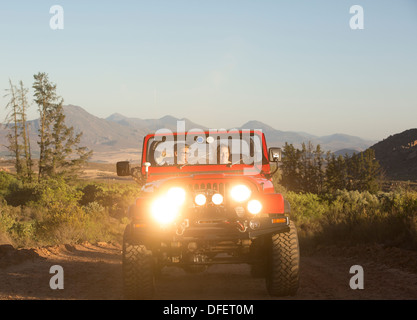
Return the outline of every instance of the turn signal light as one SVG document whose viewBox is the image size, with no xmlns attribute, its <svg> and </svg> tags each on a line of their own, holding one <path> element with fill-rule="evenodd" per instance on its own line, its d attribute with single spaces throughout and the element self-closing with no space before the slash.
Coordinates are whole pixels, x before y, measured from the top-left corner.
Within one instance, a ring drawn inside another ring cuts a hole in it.
<svg viewBox="0 0 417 320">
<path fill-rule="evenodd" d="M 287 221 L 287 219 L 285 218 L 274 218 L 273 220 L 272 218 L 272 223 L 286 223 Z"/>
</svg>

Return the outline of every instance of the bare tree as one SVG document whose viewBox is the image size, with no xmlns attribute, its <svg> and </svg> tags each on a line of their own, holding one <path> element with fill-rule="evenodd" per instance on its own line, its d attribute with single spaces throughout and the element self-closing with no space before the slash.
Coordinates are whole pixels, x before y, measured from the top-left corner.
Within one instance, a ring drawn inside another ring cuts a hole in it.
<svg viewBox="0 0 417 320">
<path fill-rule="evenodd" d="M 25 88 L 21 80 L 18 87 L 15 86 L 9 78 L 9 88 L 5 90 L 8 92 L 5 96 L 11 98 L 5 107 L 10 110 L 6 118 L 6 126 L 11 129 L 8 135 L 9 144 L 7 147 L 12 154 L 15 160 L 15 165 L 17 177 L 25 181 L 31 181 L 33 176 L 32 167 L 32 161 L 30 151 L 30 145 L 27 127 L 26 113 L 29 106 L 27 98 L 28 89 Z"/>
<path fill-rule="evenodd" d="M 7 136 L 9 143 L 7 147 L 9 151 L 13 154 L 15 160 L 14 160 L 17 176 L 21 176 L 22 167 L 20 150 L 21 152 L 21 147 L 19 143 L 19 136 L 20 136 L 18 124 L 19 111 L 18 100 L 16 96 L 16 88 L 12 82 L 9 78 L 9 87 L 10 88 L 6 89 L 7 93 L 4 97 L 10 97 L 6 107 L 9 111 L 5 119 L 6 127 L 11 129 Z"/>
</svg>

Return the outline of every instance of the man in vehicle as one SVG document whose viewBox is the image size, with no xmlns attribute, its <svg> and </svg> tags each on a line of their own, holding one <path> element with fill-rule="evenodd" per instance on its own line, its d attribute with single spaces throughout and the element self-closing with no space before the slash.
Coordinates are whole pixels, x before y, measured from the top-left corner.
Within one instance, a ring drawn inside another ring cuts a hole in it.
<svg viewBox="0 0 417 320">
<path fill-rule="evenodd" d="M 175 152 L 175 157 L 177 160 L 177 164 L 187 164 L 190 154 L 190 149 L 188 145 L 178 145 L 177 143 L 177 148 L 178 148 Z"/>
<path fill-rule="evenodd" d="M 216 149 L 218 150 L 217 152 L 218 158 L 217 156 L 218 162 L 218 164 L 227 164 L 231 163 L 230 158 L 230 150 L 228 146 L 224 144 L 222 144 Z"/>
</svg>

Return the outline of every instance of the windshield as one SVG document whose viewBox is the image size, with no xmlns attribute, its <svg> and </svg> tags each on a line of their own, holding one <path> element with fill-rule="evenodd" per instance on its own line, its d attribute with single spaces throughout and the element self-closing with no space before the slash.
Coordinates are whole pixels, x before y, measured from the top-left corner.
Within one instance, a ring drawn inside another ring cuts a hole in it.
<svg viewBox="0 0 417 320">
<path fill-rule="evenodd" d="M 250 165 L 268 163 L 262 151 L 262 138 L 258 133 L 252 132 L 237 132 L 235 133 L 219 133 L 213 134 L 209 133 L 205 133 L 181 135 L 160 135 L 151 137 L 148 141 L 147 146 L 147 153 L 146 160 L 156 167 L 165 166 L 183 166 L 206 165 L 222 165 L 231 166 L 239 164 Z"/>
</svg>

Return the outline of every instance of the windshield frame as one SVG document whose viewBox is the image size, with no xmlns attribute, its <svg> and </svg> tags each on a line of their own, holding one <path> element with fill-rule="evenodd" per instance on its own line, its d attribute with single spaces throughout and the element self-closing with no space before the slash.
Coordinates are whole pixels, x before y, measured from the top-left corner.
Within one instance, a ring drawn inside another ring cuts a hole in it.
<svg viewBox="0 0 417 320">
<path fill-rule="evenodd" d="M 270 167 L 265 137 L 263 132 L 259 130 L 246 130 L 218 131 L 208 131 L 180 132 L 168 132 L 149 134 L 144 139 L 142 153 L 142 174 L 145 174 L 145 169 L 143 165 L 146 162 L 150 162 L 148 150 L 149 150 L 149 144 L 158 139 L 158 141 L 172 141 L 178 143 L 184 143 L 187 141 L 193 141 L 194 137 L 202 136 L 209 137 L 218 138 L 218 136 L 225 138 L 226 137 L 236 138 L 238 136 L 241 140 L 243 135 L 247 137 L 258 135 L 261 144 L 260 148 L 262 160 L 255 163 L 227 163 L 221 164 L 217 163 L 199 163 L 181 164 L 175 163 L 170 165 L 156 166 L 155 164 L 148 167 L 148 177 L 153 177 L 168 175 L 178 175 L 204 173 L 218 173 L 241 174 L 258 175 L 262 172 L 266 173 L 270 171 Z"/>
</svg>

